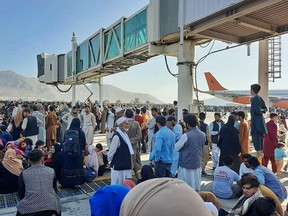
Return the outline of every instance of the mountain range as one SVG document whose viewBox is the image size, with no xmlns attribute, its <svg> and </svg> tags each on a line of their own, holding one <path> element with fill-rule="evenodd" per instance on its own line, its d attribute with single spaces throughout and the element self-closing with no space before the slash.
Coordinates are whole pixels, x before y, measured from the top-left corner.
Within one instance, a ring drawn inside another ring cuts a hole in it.
<svg viewBox="0 0 288 216">
<path fill-rule="evenodd" d="M 71 90 L 65 93 L 60 92 L 56 87 L 49 85 L 44 84 L 39 82 L 37 78 L 29 78 L 16 73 L 12 71 L 0 71 L 0 100 L 19 100 L 19 99 L 31 101 L 63 101 L 70 102 L 72 99 L 72 95 Z M 151 103 L 160 104 L 164 103 L 162 101 L 148 94 L 138 93 L 134 93 L 126 91 L 111 85 L 103 84 L 103 100 L 108 100 L 113 103 L 119 100 L 125 103 L 129 103 L 132 101 L 138 100 L 142 103 L 150 102 Z M 76 86 L 76 100 L 85 101 L 90 94 L 88 90 L 82 85 L 78 85 L 80 86 Z M 89 89 L 93 92 L 93 94 L 90 99 L 92 101 L 99 100 L 99 89 L 97 84 L 88 84 Z M 69 86 L 60 85 L 59 88 L 65 90 L 69 88 Z"/>
</svg>

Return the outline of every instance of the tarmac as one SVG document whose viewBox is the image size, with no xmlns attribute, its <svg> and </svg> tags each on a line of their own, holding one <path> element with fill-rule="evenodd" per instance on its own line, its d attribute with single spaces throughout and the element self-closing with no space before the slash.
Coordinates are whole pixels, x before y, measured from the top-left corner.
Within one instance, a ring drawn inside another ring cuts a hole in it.
<svg viewBox="0 0 288 216">
<path fill-rule="evenodd" d="M 62 206 L 62 216 L 90 216 L 91 214 L 90 210 L 89 199 L 94 193 L 94 191 L 89 193 L 83 193 L 79 195 L 75 195 L 67 197 L 60 198 Z M 212 191 L 213 178 L 212 161 L 210 160 L 207 166 L 207 170 L 208 175 L 202 176 L 202 182 L 201 191 Z M 228 212 L 237 200 L 238 199 L 219 199 L 222 205 L 222 208 Z M 94 137 L 94 144 L 101 143 L 105 150 L 106 144 L 106 134 L 96 134 Z M 0 209 L 0 215 L 11 216 L 16 214 L 16 207 L 6 208 Z M 286 173 L 282 173 L 282 178 L 279 179 L 285 186 L 288 191 L 288 172 L 284 172 Z M 149 154 L 141 154 L 142 165 L 149 164 Z M 105 176 L 97 179 L 110 179 L 110 171 L 105 172 Z M 213 121 L 213 117 L 212 112 L 208 117 L 208 123 Z M 287 199 L 282 204 L 283 209 L 285 209 L 287 204 Z"/>
</svg>

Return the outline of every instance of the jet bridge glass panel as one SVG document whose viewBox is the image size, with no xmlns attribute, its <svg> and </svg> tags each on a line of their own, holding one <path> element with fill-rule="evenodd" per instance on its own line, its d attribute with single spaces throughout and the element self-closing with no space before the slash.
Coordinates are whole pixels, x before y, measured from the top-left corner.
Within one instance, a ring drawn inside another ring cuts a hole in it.
<svg viewBox="0 0 288 216">
<path fill-rule="evenodd" d="M 72 75 L 72 51 L 71 51 L 67 53 L 67 77 L 71 77 Z"/>
<path fill-rule="evenodd" d="M 121 25 L 119 25 L 115 27 L 112 27 L 109 31 L 104 34 L 104 44 L 105 50 L 104 48 L 105 54 L 105 60 L 108 60 L 121 54 Z"/>
<path fill-rule="evenodd" d="M 100 63 L 100 36 L 99 34 L 97 35 L 89 41 L 89 67 L 92 67 Z"/>
<path fill-rule="evenodd" d="M 79 46 L 78 45 L 76 56 L 76 72 L 78 73 L 89 68 L 88 47 L 88 41 L 86 41 Z"/>
<path fill-rule="evenodd" d="M 138 14 L 131 18 L 125 21 L 124 26 L 125 31 L 124 36 L 124 51 L 127 52 L 143 45 L 147 43 L 147 23 L 146 19 L 147 13 L 147 9 L 145 9 Z"/>
</svg>

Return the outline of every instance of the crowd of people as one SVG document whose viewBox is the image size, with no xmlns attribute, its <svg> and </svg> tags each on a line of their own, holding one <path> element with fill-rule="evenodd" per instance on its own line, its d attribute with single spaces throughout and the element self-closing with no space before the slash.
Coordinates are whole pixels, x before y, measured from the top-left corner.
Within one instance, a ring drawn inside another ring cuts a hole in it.
<svg viewBox="0 0 288 216">
<path fill-rule="evenodd" d="M 278 124 L 279 117 L 278 113 L 270 113 L 270 119 L 266 124 L 263 115 L 266 111 L 264 101 L 257 95 L 260 90 L 259 85 L 251 85 L 252 98 L 250 112 L 251 120 L 247 123 L 245 111 L 232 111 L 225 124 L 220 112 L 214 112 L 214 122 L 206 124 L 206 113 L 202 112 L 198 115 L 188 113 L 186 109 L 182 110 L 183 120 L 178 120 L 178 111 L 177 101 L 168 109 L 137 107 L 118 106 L 111 104 L 103 108 L 90 102 L 73 106 L 57 103 L 52 104 L 29 103 L 1 105 L 0 157 L 0 194 L 18 192 L 20 201 L 17 205 L 17 215 L 33 216 L 38 215 L 61 215 L 61 205 L 57 195 L 57 180 L 63 188 L 71 188 L 93 180 L 97 177 L 103 175 L 106 170 L 111 170 L 111 185 L 99 189 L 90 200 L 92 215 L 196 215 L 232 215 L 287 215 L 288 211 L 283 211 L 281 205 L 287 197 L 287 191 L 279 180 L 282 168 L 287 169 L 287 164 L 284 166 L 287 127 L 285 118 Z M 207 164 L 211 155 L 214 178 L 212 192 L 201 191 L 201 177 L 207 174 Z M 95 131 L 106 132 L 107 150 L 99 143 L 95 145 L 93 141 Z M 226 199 L 239 198 L 230 211 L 223 210 L 218 198 Z M 142 166 L 140 155 L 148 152 L 150 164 Z M 255 152 L 252 156 L 249 136 L 251 135 Z M 272 170 L 266 168 L 271 160 Z M 136 180 L 132 179 L 133 172 Z"/>
</svg>

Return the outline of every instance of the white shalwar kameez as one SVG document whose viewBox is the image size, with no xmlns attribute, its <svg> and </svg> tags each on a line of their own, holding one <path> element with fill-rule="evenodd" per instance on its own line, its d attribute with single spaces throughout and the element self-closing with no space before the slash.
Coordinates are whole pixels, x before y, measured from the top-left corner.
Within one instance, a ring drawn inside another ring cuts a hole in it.
<svg viewBox="0 0 288 216">
<path fill-rule="evenodd" d="M 121 186 L 123 182 L 128 178 L 132 178 L 132 176 L 131 169 L 127 170 L 114 170 L 112 166 L 111 168 L 111 185 L 120 184 Z M 117 149 L 120 145 L 120 140 L 118 136 L 114 136 L 112 139 L 108 154 L 108 159 L 109 163 L 111 163 L 114 155 L 116 153 Z M 134 154 L 128 135 L 125 132 L 125 137 L 122 136 L 122 137 L 127 144 L 131 155 Z M 118 127 L 117 129 L 118 133 L 120 130 Z M 122 135 L 124 134 L 122 131 Z M 128 141 L 129 139 L 129 143 L 127 143 Z"/>
<path fill-rule="evenodd" d="M 90 112 L 91 113 L 87 114 L 86 113 L 85 111 L 82 116 L 82 129 L 85 134 L 86 142 L 88 145 L 92 145 L 93 144 L 94 128 L 95 126 L 96 128 L 96 120 L 94 114 Z"/>
</svg>

